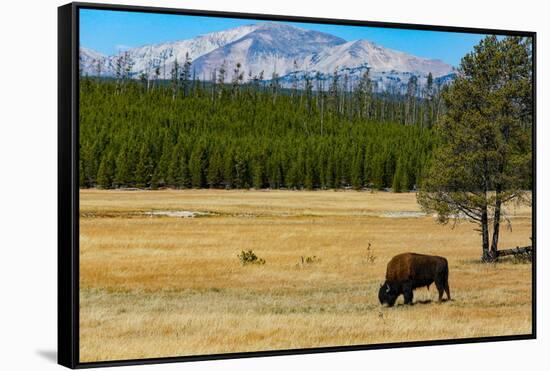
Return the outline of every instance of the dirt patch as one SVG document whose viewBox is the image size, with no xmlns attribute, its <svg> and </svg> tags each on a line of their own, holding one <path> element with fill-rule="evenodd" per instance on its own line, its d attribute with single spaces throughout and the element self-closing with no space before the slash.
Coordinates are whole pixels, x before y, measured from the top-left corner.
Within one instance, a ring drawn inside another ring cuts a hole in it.
<svg viewBox="0 0 550 371">
<path fill-rule="evenodd" d="M 213 213 L 207 212 L 196 211 L 180 210 L 160 210 L 156 211 L 145 212 L 144 214 L 152 217 L 155 216 L 166 217 L 185 218 L 189 218 L 209 216 L 213 215 Z"/>
<path fill-rule="evenodd" d="M 426 216 L 427 214 L 423 212 L 417 211 L 389 211 L 381 213 L 380 217 L 391 218 L 418 218 Z"/>
</svg>

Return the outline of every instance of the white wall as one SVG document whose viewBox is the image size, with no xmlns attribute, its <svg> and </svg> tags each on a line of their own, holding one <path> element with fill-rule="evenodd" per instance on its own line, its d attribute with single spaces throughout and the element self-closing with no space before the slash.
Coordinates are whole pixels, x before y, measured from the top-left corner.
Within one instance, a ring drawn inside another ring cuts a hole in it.
<svg viewBox="0 0 550 371">
<path fill-rule="evenodd" d="M 0 368 L 7 370 L 46 370 L 55 368 L 56 330 L 56 109 L 56 7 L 64 3 L 58 0 L 3 1 L 0 13 L 0 215 L 0 283 L 2 290 L 0 302 Z M 538 190 L 538 258 L 539 339 L 535 341 L 507 342 L 277 357 L 147 366 L 147 369 L 184 370 L 207 370 L 214 366 L 218 370 L 304 370 L 309 369 L 384 370 L 396 368 L 434 370 L 460 370 L 486 367 L 500 370 L 541 369 L 548 359 L 542 349 L 550 349 L 548 314 L 549 261 L 545 249 L 550 239 L 549 218 L 543 215 L 550 205 L 548 194 L 549 177 L 544 165 L 550 161 L 546 144 L 550 138 L 549 128 L 544 124 L 548 111 L 545 101 L 549 81 L 548 68 L 549 23 L 543 0 L 495 1 L 463 0 L 454 2 L 406 0 L 378 1 L 340 0 L 336 1 L 296 0 L 255 1 L 249 0 L 190 0 L 120 1 L 129 4 L 337 18 L 538 31 Z"/>
</svg>

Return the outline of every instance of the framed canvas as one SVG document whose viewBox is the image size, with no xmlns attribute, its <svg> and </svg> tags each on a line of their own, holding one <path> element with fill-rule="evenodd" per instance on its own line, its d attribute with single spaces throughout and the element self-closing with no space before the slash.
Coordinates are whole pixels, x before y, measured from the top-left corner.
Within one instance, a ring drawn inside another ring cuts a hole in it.
<svg viewBox="0 0 550 371">
<path fill-rule="evenodd" d="M 480 342 L 536 338 L 536 259 L 535 88 L 536 34 L 531 32 L 113 5 L 70 3 L 58 9 L 59 64 L 58 297 L 58 363 L 73 368 Z"/>
</svg>

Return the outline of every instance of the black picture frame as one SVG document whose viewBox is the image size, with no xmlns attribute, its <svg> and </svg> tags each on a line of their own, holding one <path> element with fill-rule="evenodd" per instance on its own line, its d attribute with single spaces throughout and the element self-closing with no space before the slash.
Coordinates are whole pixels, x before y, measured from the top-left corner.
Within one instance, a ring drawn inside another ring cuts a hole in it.
<svg viewBox="0 0 550 371">
<path fill-rule="evenodd" d="M 58 320 L 58 363 L 69 368 L 82 368 L 196 361 L 331 352 L 472 343 L 536 339 L 537 321 L 536 309 L 537 304 L 536 285 L 537 264 L 536 255 L 536 180 L 536 32 L 479 28 L 474 28 L 367 21 L 244 13 L 105 4 L 85 3 L 76 2 L 58 7 Z M 533 56 L 533 123 L 532 127 L 533 143 L 532 172 L 533 176 L 532 203 L 533 256 L 532 273 L 532 330 L 530 334 L 520 335 L 404 342 L 280 350 L 275 350 L 191 356 L 181 356 L 161 358 L 132 359 L 81 363 L 79 359 L 79 178 L 78 170 L 79 152 L 79 128 L 78 124 L 79 110 L 79 9 L 92 9 L 134 12 L 155 13 L 294 22 L 309 22 L 328 24 L 421 30 L 490 34 L 531 37 Z"/>
</svg>

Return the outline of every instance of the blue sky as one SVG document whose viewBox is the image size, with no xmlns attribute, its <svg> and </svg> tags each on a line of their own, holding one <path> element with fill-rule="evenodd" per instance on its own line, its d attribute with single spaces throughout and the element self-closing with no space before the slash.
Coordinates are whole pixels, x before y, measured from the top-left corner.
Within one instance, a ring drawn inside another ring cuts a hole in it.
<svg viewBox="0 0 550 371">
<path fill-rule="evenodd" d="M 207 17 L 160 14 L 132 12 L 80 9 L 80 45 L 84 46 L 106 54 L 115 54 L 120 50 L 148 44 L 185 39 L 207 33 L 259 22 L 251 19 L 242 19 Z M 486 35 L 431 31 L 408 30 L 370 27 L 287 22 L 296 26 L 328 33 L 342 38 L 348 41 L 360 39 L 367 39 L 385 47 L 399 50 L 422 57 L 439 59 L 458 67 L 461 57 L 472 50 L 472 46 L 476 44 Z"/>
</svg>

